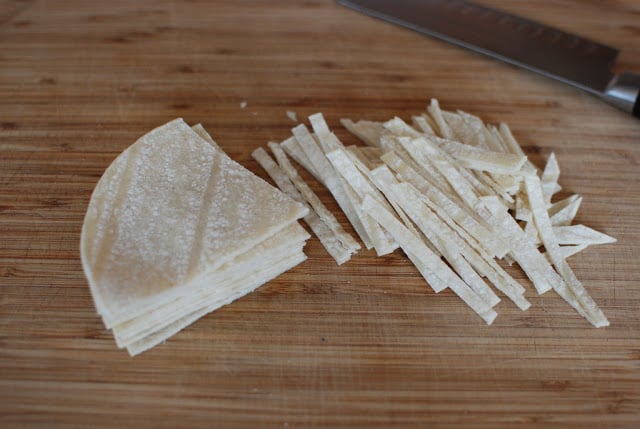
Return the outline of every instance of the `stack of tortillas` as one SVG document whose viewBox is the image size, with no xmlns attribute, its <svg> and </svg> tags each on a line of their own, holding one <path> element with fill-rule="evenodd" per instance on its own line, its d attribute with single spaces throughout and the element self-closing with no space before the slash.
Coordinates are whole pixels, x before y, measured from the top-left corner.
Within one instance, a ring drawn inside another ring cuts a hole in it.
<svg viewBox="0 0 640 429">
<path fill-rule="evenodd" d="M 121 154 L 105 172 L 94 190 L 83 225 L 81 244 L 82 262 L 97 309 L 107 328 L 112 329 L 118 346 L 127 348 L 131 356 L 140 353 L 158 344 L 206 314 L 248 293 L 304 260 L 303 246 L 309 235 L 297 222 L 308 210 L 231 159 L 220 149 L 201 126 L 190 127 L 181 119 L 176 119 L 148 133 Z"/>
</svg>

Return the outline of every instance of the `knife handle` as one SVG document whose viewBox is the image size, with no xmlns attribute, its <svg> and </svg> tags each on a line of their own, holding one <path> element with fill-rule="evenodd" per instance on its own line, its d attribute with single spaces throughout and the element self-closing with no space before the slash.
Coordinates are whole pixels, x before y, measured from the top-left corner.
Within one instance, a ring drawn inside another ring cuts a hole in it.
<svg viewBox="0 0 640 429">
<path fill-rule="evenodd" d="M 625 72 L 615 75 L 609 84 L 602 97 L 608 103 L 640 119 L 640 74 Z"/>
</svg>

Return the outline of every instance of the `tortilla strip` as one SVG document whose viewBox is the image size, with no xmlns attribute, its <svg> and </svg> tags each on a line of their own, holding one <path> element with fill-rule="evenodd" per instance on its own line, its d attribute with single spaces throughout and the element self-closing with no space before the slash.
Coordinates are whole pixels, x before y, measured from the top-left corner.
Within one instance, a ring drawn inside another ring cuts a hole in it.
<svg viewBox="0 0 640 429">
<path fill-rule="evenodd" d="M 384 154 L 384 150 L 380 148 L 365 146 L 367 147 L 350 146 L 346 148 L 350 153 L 354 155 L 357 160 L 369 170 L 372 170 L 384 164 L 380 158 Z"/>
<path fill-rule="evenodd" d="M 312 175 L 316 180 L 324 185 L 323 179 L 321 175 L 315 168 L 299 144 L 296 138 L 293 136 L 280 143 L 280 145 L 287 155 L 293 159 Z"/>
<path fill-rule="evenodd" d="M 360 247 L 356 241 L 351 238 L 352 247 L 346 247 L 339 239 L 337 234 L 328 225 L 329 223 L 338 224 L 339 229 L 348 235 L 341 227 L 331 212 L 325 209 L 322 210 L 323 216 L 329 215 L 328 222 L 324 221 L 315 210 L 311 210 L 303 219 L 318 238 L 323 246 L 334 259 L 339 266 L 350 259 L 352 254 Z M 279 188 L 290 196 L 295 200 L 307 204 L 306 200 L 291 181 L 289 177 L 283 169 L 277 165 L 275 161 L 271 158 L 263 148 L 258 148 L 252 153 L 252 157 L 260 164 L 274 181 Z M 311 199 L 319 201 L 317 197 L 311 197 Z M 344 238 L 348 246 L 349 240 Z M 312 193 L 311 189 L 307 190 Z"/>
<path fill-rule="evenodd" d="M 448 226 L 438 219 L 436 214 L 429 209 L 419 198 L 415 189 L 409 184 L 404 183 L 390 186 L 390 190 L 395 200 L 409 216 L 422 232 L 435 246 L 451 265 L 466 284 L 470 287 L 484 300 L 492 307 L 501 301 L 463 257 L 461 246 Z"/>
<path fill-rule="evenodd" d="M 571 225 L 577 214 L 583 198 L 580 196 L 575 194 L 562 200 L 552 204 L 548 211 L 552 225 L 555 226 L 566 226 Z"/>
<path fill-rule="evenodd" d="M 386 135 L 381 138 L 381 146 L 387 152 L 393 152 L 413 171 L 420 175 L 423 181 L 427 181 L 432 186 L 438 189 L 441 193 L 445 194 L 451 199 L 463 203 L 459 196 L 455 192 L 444 176 L 441 173 L 433 164 L 432 160 L 424 156 L 420 153 L 409 151 L 402 142 L 407 140 L 394 135 Z"/>
<path fill-rule="evenodd" d="M 543 193 L 544 201 L 547 206 L 550 206 L 553 195 L 557 192 L 561 190 L 558 180 L 560 172 L 558 163 L 554 153 L 551 152 L 540 179 Z"/>
<path fill-rule="evenodd" d="M 521 229 L 516 222 L 499 203 L 490 205 L 485 198 L 485 205 L 491 209 L 493 214 L 499 221 L 505 235 L 511 237 L 513 244 L 510 254 L 531 280 L 539 295 L 545 293 L 551 289 L 561 287 L 563 280 L 553 269 L 549 263 L 537 249 L 537 245 L 531 235 Z"/>
<path fill-rule="evenodd" d="M 457 160 L 463 167 L 485 171 L 497 174 L 514 175 L 521 173 L 521 168 L 524 164 L 527 158 L 511 154 L 491 151 L 448 140 L 439 141 L 441 147 Z"/>
<path fill-rule="evenodd" d="M 528 176 L 524 179 L 532 210 L 533 220 L 543 241 L 545 248 L 558 272 L 566 282 L 567 290 L 556 289 L 563 298 L 596 327 L 608 326 L 609 322 L 577 278 L 563 256 L 553 232 L 551 223 L 547 212 L 545 199 L 539 177 L 535 176 Z"/>
<path fill-rule="evenodd" d="M 360 249 L 360 245 L 350 234 L 345 231 L 332 213 L 326 207 L 319 198 L 298 174 L 297 171 L 289 161 L 280 146 L 274 143 L 268 144 L 280 166 L 299 192 L 310 205 L 313 210 L 332 232 L 349 256 Z M 340 255 L 340 260 L 344 259 L 344 255 Z"/>
<path fill-rule="evenodd" d="M 382 165 L 366 173 L 370 179 L 383 194 L 405 226 L 415 235 L 419 236 L 420 234 L 412 222 L 407 216 L 403 209 L 396 202 L 391 189 L 391 186 L 399 183 L 391 171 L 386 165 Z M 432 243 L 425 242 L 435 254 L 439 254 L 438 250 L 434 247 Z"/>
<path fill-rule="evenodd" d="M 480 297 L 466 284 L 419 239 L 400 223 L 397 219 L 372 197 L 367 195 L 363 203 L 363 210 L 367 212 L 389 232 L 406 252 L 410 259 L 416 256 L 424 260 L 432 270 L 422 273 L 428 283 L 442 281 L 481 317 L 487 324 L 491 324 L 497 315 L 490 305 Z"/>
<path fill-rule="evenodd" d="M 330 131 L 328 126 L 321 113 L 317 113 L 308 117 L 316 135 L 318 141 L 326 156 L 338 173 L 343 177 L 344 181 L 345 189 L 350 197 L 367 235 L 376 251 L 379 257 L 385 255 L 394 251 L 399 246 L 379 226 L 376 222 L 369 218 L 367 214 L 361 212 L 360 205 L 364 194 L 369 193 L 377 193 L 376 189 L 368 183 L 367 179 L 355 168 L 344 150 L 344 146 L 334 134 Z"/>
<path fill-rule="evenodd" d="M 518 156 L 525 156 L 525 155 L 521 147 L 513 135 L 507 123 L 499 123 L 499 132 L 502 137 L 502 141 L 506 144 L 506 148 L 508 148 L 510 153 L 514 154 Z"/>
<path fill-rule="evenodd" d="M 370 146 L 377 147 L 381 147 L 379 142 L 381 137 L 385 131 L 380 123 L 371 121 L 363 121 L 363 120 L 356 122 L 346 118 L 339 120 L 343 126 L 351 133 Z"/>
<path fill-rule="evenodd" d="M 480 121 L 479 125 L 471 119 L 467 120 L 459 113 L 441 111 L 443 118 L 451 130 L 452 136 L 452 140 L 454 140 L 473 147 L 482 146 L 486 147 L 484 131 L 484 124 Z"/>
<path fill-rule="evenodd" d="M 344 146 L 334 133 L 331 132 L 322 114 L 321 113 L 317 113 L 309 116 L 310 124 L 311 124 L 318 142 L 323 150 L 325 154 L 338 149 L 344 149 Z"/>
<path fill-rule="evenodd" d="M 389 152 L 380 158 L 393 170 L 394 170 L 403 181 L 410 183 L 420 191 L 422 195 L 443 211 L 447 213 L 450 219 L 458 225 L 468 231 L 470 236 L 476 237 L 479 243 L 487 252 L 493 256 L 504 252 L 508 250 L 503 243 L 499 242 L 483 220 L 479 220 L 477 214 L 469 209 L 466 205 L 459 205 L 438 189 L 432 186 L 398 157 L 395 153 Z"/>
<path fill-rule="evenodd" d="M 453 139 L 454 137 L 452 132 L 450 128 L 446 122 L 444 118 L 437 99 L 431 99 L 430 105 L 427 108 L 428 112 L 430 113 L 431 117 L 438 127 L 437 134 L 444 138 Z"/>
<path fill-rule="evenodd" d="M 354 228 L 367 249 L 374 247 L 367 233 L 347 192 L 346 185 L 336 173 L 334 169 L 305 126 L 302 124 L 295 127 L 292 131 L 301 147 L 320 176 L 324 184 L 334 197 L 342 210 Z"/>
<path fill-rule="evenodd" d="M 559 245 L 583 245 L 606 244 L 616 242 L 615 238 L 600 232 L 581 224 L 574 224 L 576 225 L 564 226 L 553 226 L 553 232 Z"/>
<path fill-rule="evenodd" d="M 394 118 L 384 123 L 383 122 L 383 127 L 392 133 L 396 136 L 400 137 L 404 137 L 417 138 L 422 137 L 422 134 L 398 117 L 394 117 Z"/>
<path fill-rule="evenodd" d="M 523 296 L 524 288 L 498 266 L 491 257 L 471 245 L 473 241 L 464 235 L 459 235 L 460 231 L 452 228 L 433 211 L 431 216 L 426 209 L 430 206 L 420 196 L 418 191 L 409 184 L 404 183 L 397 186 L 395 190 L 399 195 L 406 194 L 404 203 L 400 203 L 414 221 L 427 236 L 427 229 L 437 235 L 455 252 L 463 256 L 479 274 L 486 276 L 494 285 L 498 289 L 514 302 L 520 309 L 525 310 L 529 308 L 530 304 Z M 426 207 L 417 204 L 419 202 L 425 203 Z M 446 257 L 446 252 L 442 252 Z"/>
<path fill-rule="evenodd" d="M 586 244 L 579 245 L 561 245 L 559 246 L 563 256 L 566 259 L 580 252 L 589 246 Z M 551 260 L 549 255 L 546 252 L 543 254 L 550 264 L 554 263 Z"/>
<path fill-rule="evenodd" d="M 420 115 L 418 116 L 412 116 L 412 120 L 414 128 L 425 134 L 430 135 L 435 135 L 435 132 L 424 115 Z"/>
<path fill-rule="evenodd" d="M 354 205 L 358 208 L 366 195 L 369 195 L 377 199 L 381 204 L 386 205 L 385 199 L 379 192 L 356 167 L 353 163 L 345 150 L 339 148 L 327 154 L 327 157 L 335 169 L 351 187 L 357 196 Z M 386 235 L 376 222 L 369 219 L 369 214 L 360 212 L 362 223 L 367 226 L 367 230 L 379 257 L 392 252 L 398 248 L 398 244 L 392 239 Z"/>
</svg>

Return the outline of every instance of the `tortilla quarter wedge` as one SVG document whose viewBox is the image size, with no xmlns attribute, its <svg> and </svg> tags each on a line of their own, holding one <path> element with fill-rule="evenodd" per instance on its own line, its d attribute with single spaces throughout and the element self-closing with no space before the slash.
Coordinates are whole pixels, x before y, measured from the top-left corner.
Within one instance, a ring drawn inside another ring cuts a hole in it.
<svg viewBox="0 0 640 429">
<path fill-rule="evenodd" d="M 118 156 L 106 170 L 93 192 L 84 221 L 81 236 L 81 258 L 96 307 L 108 329 L 124 323 L 189 293 L 194 285 L 189 281 L 204 272 L 210 272 L 241 255 L 293 223 L 306 214 L 308 210 L 234 161 L 197 131 L 192 130 L 182 119 L 176 119 L 149 132 Z"/>
</svg>

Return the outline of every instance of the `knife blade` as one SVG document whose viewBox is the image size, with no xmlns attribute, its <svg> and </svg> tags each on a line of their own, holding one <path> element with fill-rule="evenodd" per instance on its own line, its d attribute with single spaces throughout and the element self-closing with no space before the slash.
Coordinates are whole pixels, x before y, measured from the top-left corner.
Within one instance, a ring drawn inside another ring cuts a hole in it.
<svg viewBox="0 0 640 429">
<path fill-rule="evenodd" d="M 443 40 L 566 83 L 597 96 L 617 107 L 640 118 L 640 74 L 628 72 L 613 74 L 612 68 L 619 53 L 617 49 L 531 20 L 464 0 L 336 0 L 341 4 L 357 11 Z"/>
</svg>

